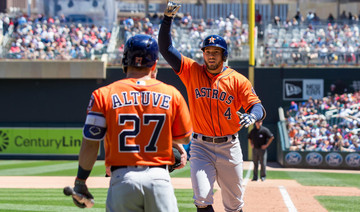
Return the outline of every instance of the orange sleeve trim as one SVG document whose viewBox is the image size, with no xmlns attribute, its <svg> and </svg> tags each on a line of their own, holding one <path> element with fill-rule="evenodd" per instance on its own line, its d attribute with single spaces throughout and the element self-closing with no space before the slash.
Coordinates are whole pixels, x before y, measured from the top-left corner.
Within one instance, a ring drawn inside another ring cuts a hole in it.
<svg viewBox="0 0 360 212">
<path fill-rule="evenodd" d="M 179 139 L 190 136 L 192 134 L 193 130 L 191 130 L 182 135 L 174 136 L 173 135 L 173 139 Z"/>
</svg>

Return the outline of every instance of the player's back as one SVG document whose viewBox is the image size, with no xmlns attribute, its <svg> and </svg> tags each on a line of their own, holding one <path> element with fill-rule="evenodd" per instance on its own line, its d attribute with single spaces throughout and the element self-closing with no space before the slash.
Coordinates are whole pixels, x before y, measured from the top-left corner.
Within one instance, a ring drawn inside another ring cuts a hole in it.
<svg viewBox="0 0 360 212">
<path fill-rule="evenodd" d="M 99 103 L 100 112 L 104 114 L 106 121 L 107 131 L 105 140 L 106 164 L 111 165 L 154 165 L 171 164 L 172 158 L 172 142 L 174 131 L 175 117 L 177 113 L 182 113 L 179 111 L 179 104 L 186 104 L 179 91 L 172 86 L 163 83 L 155 79 L 145 80 L 141 80 L 131 78 L 121 80 L 101 88 L 94 92 L 94 95 L 98 95 Z"/>
</svg>

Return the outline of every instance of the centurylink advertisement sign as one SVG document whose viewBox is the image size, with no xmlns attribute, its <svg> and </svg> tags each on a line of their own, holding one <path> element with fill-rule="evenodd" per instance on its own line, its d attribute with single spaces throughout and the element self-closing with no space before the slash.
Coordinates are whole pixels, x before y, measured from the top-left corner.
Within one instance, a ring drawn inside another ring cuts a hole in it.
<svg viewBox="0 0 360 212">
<path fill-rule="evenodd" d="M 82 128 L 0 128 L 0 155 L 5 154 L 44 155 L 78 155 L 79 153 L 82 141 Z"/>
</svg>

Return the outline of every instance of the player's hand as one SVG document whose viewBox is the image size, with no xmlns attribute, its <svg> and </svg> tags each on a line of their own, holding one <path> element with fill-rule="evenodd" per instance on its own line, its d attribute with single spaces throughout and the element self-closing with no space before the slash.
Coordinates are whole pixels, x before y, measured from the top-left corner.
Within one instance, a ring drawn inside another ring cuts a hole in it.
<svg viewBox="0 0 360 212">
<path fill-rule="evenodd" d="M 265 144 L 261 146 L 261 149 L 264 150 L 268 147 L 266 144 Z"/>
<path fill-rule="evenodd" d="M 86 198 L 90 199 L 94 199 L 94 198 L 90 192 L 89 192 L 87 187 L 85 183 L 85 181 L 76 179 L 75 182 L 74 191 L 85 196 Z M 86 208 L 86 205 L 83 203 L 81 203 L 78 201 L 73 197 L 73 200 L 74 204 L 80 208 Z"/>
<path fill-rule="evenodd" d="M 170 17 L 174 17 L 180 8 L 182 6 L 171 1 L 167 0 L 167 6 L 165 10 L 164 15 Z"/>
<path fill-rule="evenodd" d="M 239 125 L 240 123 L 240 128 L 244 127 L 248 128 L 248 127 L 256 122 L 256 118 L 255 115 L 251 114 L 251 113 L 249 114 L 245 113 L 243 114 L 238 111 L 236 112 L 239 116 L 240 120 Z"/>
<path fill-rule="evenodd" d="M 186 166 L 187 160 L 187 155 L 186 151 L 185 151 L 181 153 L 181 162 L 180 166 L 179 166 L 174 169 L 180 169 Z"/>
</svg>

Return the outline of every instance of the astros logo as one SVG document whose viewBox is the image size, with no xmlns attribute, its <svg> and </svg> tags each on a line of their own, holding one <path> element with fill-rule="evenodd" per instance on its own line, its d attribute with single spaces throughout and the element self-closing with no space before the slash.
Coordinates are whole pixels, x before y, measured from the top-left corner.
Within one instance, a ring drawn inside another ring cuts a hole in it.
<svg viewBox="0 0 360 212">
<path fill-rule="evenodd" d="M 9 144 L 9 138 L 6 133 L 0 130 L 0 152 L 1 152 L 6 149 Z"/>
<path fill-rule="evenodd" d="M 215 43 L 216 38 L 212 37 L 209 38 L 209 43 Z"/>
<path fill-rule="evenodd" d="M 140 67 L 142 62 L 142 59 L 144 58 L 140 57 L 135 57 L 135 65 Z"/>
</svg>

